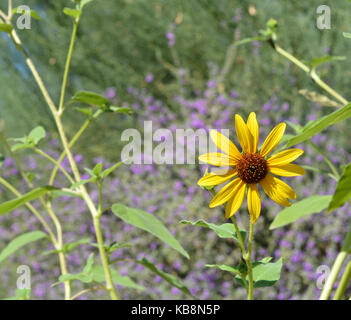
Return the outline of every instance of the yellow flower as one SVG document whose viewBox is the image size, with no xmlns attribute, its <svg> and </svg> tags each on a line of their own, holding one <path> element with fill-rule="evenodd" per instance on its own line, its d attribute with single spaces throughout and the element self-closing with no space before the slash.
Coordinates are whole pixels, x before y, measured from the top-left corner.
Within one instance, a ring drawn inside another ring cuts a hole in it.
<svg viewBox="0 0 351 320">
<path fill-rule="evenodd" d="M 305 175 L 305 171 L 302 167 L 290 163 L 298 158 L 305 151 L 298 149 L 289 149 L 269 157 L 268 156 L 279 143 L 283 137 L 286 127 L 285 123 L 278 124 L 270 133 L 264 142 L 258 153 L 259 130 L 256 115 L 253 111 L 249 116 L 246 124 L 240 115 L 236 114 L 235 119 L 235 124 L 237 136 L 242 149 L 242 154 L 237 148 L 229 139 L 215 130 L 211 130 L 210 135 L 212 140 L 223 153 L 208 153 L 200 156 L 199 160 L 218 167 L 227 167 L 228 169 L 220 170 L 207 174 L 197 182 L 201 186 L 215 186 L 233 179 L 219 191 L 212 200 L 209 206 L 212 208 L 220 205 L 226 203 L 225 212 L 227 220 L 236 213 L 240 207 L 245 197 L 246 189 L 248 189 L 247 199 L 248 207 L 252 223 L 256 222 L 260 214 L 261 208 L 261 202 L 257 184 L 259 183 L 267 195 L 278 204 L 285 206 L 290 206 L 291 204 L 288 199 L 296 199 L 296 194 L 293 189 L 273 175 L 292 177 L 291 176 Z"/>
</svg>

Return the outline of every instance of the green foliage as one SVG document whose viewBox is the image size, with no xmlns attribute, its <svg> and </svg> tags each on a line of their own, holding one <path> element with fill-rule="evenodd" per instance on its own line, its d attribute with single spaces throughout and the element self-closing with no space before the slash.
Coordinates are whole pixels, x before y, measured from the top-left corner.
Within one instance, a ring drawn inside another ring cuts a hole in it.
<svg viewBox="0 0 351 320">
<path fill-rule="evenodd" d="M 2 299 L 5 300 L 29 300 L 31 297 L 31 290 L 29 289 L 16 289 L 15 296 L 13 297 Z"/>
<path fill-rule="evenodd" d="M 209 223 L 204 220 L 201 219 L 194 222 L 183 220 L 180 222 L 183 224 L 189 224 L 195 226 L 199 226 L 203 227 L 208 228 L 216 232 L 217 235 L 221 238 L 231 238 L 237 240 L 238 240 L 238 238 L 233 224 L 232 223 L 228 223 L 220 225 Z M 243 240 L 244 242 L 246 238 L 246 231 L 242 229 L 240 229 L 241 236 Z"/>
<path fill-rule="evenodd" d="M 0 32 L 5 32 L 10 34 L 12 32 L 13 28 L 11 25 L 4 23 L 0 23 Z"/>
<path fill-rule="evenodd" d="M 305 141 L 329 126 L 333 125 L 350 117 L 351 115 L 351 102 L 343 107 L 323 117 L 310 122 L 303 128 L 302 132 L 293 138 L 288 141 L 287 148 Z"/>
<path fill-rule="evenodd" d="M 270 230 L 287 225 L 294 222 L 303 217 L 316 213 L 318 213 L 327 208 L 329 204 L 332 197 L 328 195 L 324 196 L 315 195 L 317 196 L 312 196 L 304 199 L 300 201 L 294 203 L 289 207 L 285 208 L 276 216 L 274 220 L 270 226 Z"/>
<path fill-rule="evenodd" d="M 0 215 L 2 215 L 6 213 L 14 210 L 22 206 L 31 201 L 35 200 L 44 195 L 52 191 L 58 189 L 51 186 L 44 186 L 46 187 L 37 188 L 15 199 L 4 202 L 0 204 Z"/>
<path fill-rule="evenodd" d="M 74 242 L 69 242 L 65 244 L 64 245 L 62 250 L 51 250 L 43 253 L 43 255 L 48 255 L 50 254 L 62 252 L 66 254 L 73 251 L 76 248 L 81 245 L 90 243 L 91 242 L 89 238 L 84 238 Z"/>
<path fill-rule="evenodd" d="M 240 275 L 241 272 L 240 272 L 239 268 L 227 265 L 221 264 L 223 265 L 219 265 L 207 264 L 205 265 L 206 267 L 215 268 L 224 271 L 230 272 L 236 274 L 236 275 Z"/>
<path fill-rule="evenodd" d="M 46 234 L 40 231 L 32 231 L 34 232 L 29 232 L 21 235 L 13 239 L 0 253 L 0 263 L 6 259 L 9 256 L 24 246 L 35 241 L 37 241 L 46 237 Z"/>
<path fill-rule="evenodd" d="M 281 257 L 277 262 L 270 263 L 271 258 L 265 258 L 260 261 L 253 263 L 253 287 L 258 288 L 272 286 L 280 279 L 281 270 L 283 265 L 283 261 Z M 234 278 L 244 287 L 244 284 L 240 275 L 238 275 Z M 249 277 L 246 277 L 247 282 Z"/>
<path fill-rule="evenodd" d="M 342 206 L 351 198 L 351 163 L 346 166 L 342 175 L 339 180 L 337 185 L 333 196 L 329 204 L 328 208 L 328 212 L 329 212 Z"/>
<path fill-rule="evenodd" d="M 138 209 L 130 208 L 121 204 L 114 204 L 112 207 L 112 211 L 114 214 L 125 222 L 152 234 L 189 259 L 188 253 L 184 250 L 180 244 L 171 234 L 163 224 L 154 216 L 142 210 Z"/>
<path fill-rule="evenodd" d="M 46 133 L 44 128 L 40 126 L 39 126 L 35 128 L 29 133 L 29 135 L 22 138 L 17 138 L 11 139 L 16 142 L 18 142 L 16 144 L 12 146 L 11 150 L 14 152 L 23 149 L 30 148 L 34 148 L 40 141 L 46 137 Z"/>
<path fill-rule="evenodd" d="M 35 19 L 37 20 L 41 20 L 41 18 L 37 12 L 35 10 L 31 9 L 30 12 L 30 16 Z M 19 7 L 17 7 L 12 10 L 13 14 L 23 14 L 24 12 L 22 9 L 21 11 Z"/>
<path fill-rule="evenodd" d="M 139 261 L 137 259 L 135 262 L 142 265 L 154 273 L 158 275 L 166 281 L 173 286 L 177 288 L 187 295 L 192 296 L 188 288 L 175 276 L 165 272 L 157 268 L 155 265 L 145 258 Z"/>
</svg>

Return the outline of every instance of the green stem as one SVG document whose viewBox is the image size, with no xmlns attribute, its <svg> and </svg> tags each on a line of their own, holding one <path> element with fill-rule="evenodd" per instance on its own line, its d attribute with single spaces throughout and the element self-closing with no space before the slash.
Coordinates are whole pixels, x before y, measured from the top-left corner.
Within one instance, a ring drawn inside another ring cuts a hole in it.
<svg viewBox="0 0 351 320">
<path fill-rule="evenodd" d="M 100 217 L 95 217 L 93 218 L 95 230 L 101 259 L 104 270 L 106 281 L 106 288 L 110 294 L 112 300 L 118 300 L 118 297 L 114 287 L 113 284 L 108 260 L 104 246 L 104 243 L 101 230 Z"/>
<path fill-rule="evenodd" d="M 248 269 L 249 285 L 248 296 L 248 300 L 252 300 L 253 298 L 253 277 L 252 258 L 252 248 L 253 240 L 254 228 L 254 224 L 250 221 L 249 241 L 248 247 L 248 251 L 246 259 L 246 261 Z"/>
<path fill-rule="evenodd" d="M 93 116 L 88 118 L 77 132 L 70 142 L 69 143 L 69 148 L 72 148 L 76 142 L 81 136 L 87 128 L 93 119 L 97 118 L 102 112 L 101 110 L 98 110 Z M 50 177 L 49 184 L 49 186 L 53 184 L 56 177 L 59 166 L 65 157 L 66 155 L 66 151 L 64 150 L 61 154 L 56 162 L 57 163 L 52 172 Z"/>
<path fill-rule="evenodd" d="M 78 27 L 79 19 L 78 17 L 74 22 L 74 25 L 72 33 L 70 45 L 66 60 L 65 68 L 63 78 L 61 90 L 60 101 L 58 112 L 61 115 L 63 111 L 63 107 L 64 103 L 65 93 L 67 85 L 67 81 L 72 57 L 74 45 Z"/>
<path fill-rule="evenodd" d="M 321 154 L 324 159 L 324 160 L 330 168 L 334 175 L 337 180 L 339 180 L 340 176 L 339 172 L 326 155 L 321 149 L 312 142 L 310 140 L 306 142 L 309 143 L 312 147 L 314 149 L 319 153 Z"/>
<path fill-rule="evenodd" d="M 333 300 L 339 300 L 343 299 L 345 292 L 349 283 L 351 279 L 351 260 L 347 265 L 343 275 L 341 278 L 340 283 L 338 287 L 334 296 Z"/>
<path fill-rule="evenodd" d="M 72 184 L 74 184 L 75 183 L 71 176 L 68 173 L 60 164 L 58 164 L 56 160 L 49 155 L 43 151 L 37 148 L 34 148 L 34 151 L 39 154 L 41 155 L 54 164 L 56 166 L 57 164 L 59 168 L 70 182 Z"/>
<path fill-rule="evenodd" d="M 29 209 L 40 222 L 43 226 L 46 231 L 47 231 L 52 242 L 55 246 L 56 247 L 57 242 L 54 234 L 50 227 L 46 222 L 45 220 L 37 210 L 28 202 L 29 203 L 26 203 L 27 208 Z M 15 195 L 20 198 L 22 195 L 17 189 L 4 179 L 0 176 L 0 183 Z"/>
<path fill-rule="evenodd" d="M 286 58 L 308 74 L 320 87 L 326 91 L 344 105 L 345 105 L 349 102 L 339 94 L 320 78 L 315 71 L 311 69 L 306 65 L 289 53 L 276 44 L 274 46 L 275 51 Z"/>
<path fill-rule="evenodd" d="M 342 266 L 348 255 L 351 251 L 351 227 L 347 235 L 343 246 L 341 251 L 338 255 L 334 263 L 321 294 L 320 299 L 321 300 L 327 300 L 329 297 L 333 288 L 335 281 L 336 281 L 339 274 Z"/>
</svg>

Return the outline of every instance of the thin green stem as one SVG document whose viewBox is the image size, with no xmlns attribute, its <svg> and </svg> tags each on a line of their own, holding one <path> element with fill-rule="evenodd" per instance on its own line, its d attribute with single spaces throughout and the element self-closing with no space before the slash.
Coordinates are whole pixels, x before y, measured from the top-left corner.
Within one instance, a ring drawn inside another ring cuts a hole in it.
<svg viewBox="0 0 351 320">
<path fill-rule="evenodd" d="M 253 298 L 253 275 L 252 260 L 251 262 L 252 256 L 252 248 L 253 240 L 254 228 L 254 224 L 250 221 L 249 241 L 248 247 L 248 251 L 246 259 L 246 261 L 248 269 L 249 287 L 248 294 L 248 300 L 252 300 Z"/>
<path fill-rule="evenodd" d="M 75 19 L 69 49 L 66 60 L 65 68 L 63 78 L 61 90 L 60 101 L 59 105 L 58 112 L 61 115 L 63 111 L 64 101 L 67 84 L 68 75 L 72 57 L 74 45 L 78 27 L 79 19 L 77 19 L 79 18 Z"/>
<path fill-rule="evenodd" d="M 338 171 L 334 165 L 332 163 L 325 153 L 317 146 L 311 141 L 310 140 L 306 142 L 309 143 L 313 149 L 314 149 L 319 153 L 321 154 L 324 159 L 324 160 L 330 168 L 333 173 L 334 174 L 336 179 L 339 180 L 340 176 L 339 172 Z"/>
<path fill-rule="evenodd" d="M 98 110 L 93 116 L 88 118 L 77 132 L 69 143 L 69 148 L 72 148 L 87 128 L 93 119 L 97 118 L 102 112 L 101 110 Z M 57 161 L 57 165 L 54 168 L 51 174 L 49 182 L 49 186 L 53 184 L 56 177 L 59 166 L 65 157 L 66 155 L 66 151 L 64 150 L 59 157 Z"/>
<path fill-rule="evenodd" d="M 34 148 L 34 151 L 44 157 L 56 166 L 57 164 L 59 168 L 69 181 L 72 185 L 73 184 L 75 183 L 71 176 L 68 173 L 60 164 L 58 164 L 56 160 L 49 155 L 43 151 L 37 148 Z"/>
<path fill-rule="evenodd" d="M 112 300 L 118 300 L 118 297 L 114 287 L 111 275 L 111 273 L 108 260 L 104 246 L 104 243 L 101 230 L 100 217 L 95 217 L 93 218 L 95 230 L 98 245 L 101 259 L 104 270 L 106 281 L 106 288 L 110 294 Z"/>
<path fill-rule="evenodd" d="M 28 202 L 29 203 L 26 203 L 27 208 L 29 209 L 40 222 L 49 235 L 50 239 L 55 246 L 56 248 L 57 241 L 55 236 L 49 225 L 47 224 L 45 220 L 37 210 Z M 22 195 L 17 189 L 4 179 L 0 176 L 0 183 L 15 195 L 20 198 Z"/>
<path fill-rule="evenodd" d="M 349 283 L 351 279 L 351 260 L 347 265 L 345 270 L 342 276 L 338 287 L 334 296 L 333 300 L 339 300 L 343 299 L 345 292 Z"/>
<path fill-rule="evenodd" d="M 329 297 L 333 288 L 335 281 L 336 281 L 339 274 L 342 266 L 348 255 L 351 251 L 351 227 L 347 234 L 344 244 L 341 251 L 336 258 L 336 259 L 331 270 L 321 294 L 320 299 L 321 300 L 327 300 Z"/>
<path fill-rule="evenodd" d="M 319 86 L 344 105 L 345 105 L 349 102 L 339 94 L 320 78 L 315 71 L 311 69 L 306 65 L 289 53 L 276 44 L 274 46 L 275 51 L 286 58 L 308 74 Z"/>
</svg>

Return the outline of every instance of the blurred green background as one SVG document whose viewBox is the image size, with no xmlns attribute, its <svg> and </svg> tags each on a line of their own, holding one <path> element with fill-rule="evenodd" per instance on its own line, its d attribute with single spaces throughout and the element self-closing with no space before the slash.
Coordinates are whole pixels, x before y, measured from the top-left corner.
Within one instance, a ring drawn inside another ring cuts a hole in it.
<svg viewBox="0 0 351 320">
<path fill-rule="evenodd" d="M 321 5 L 321 1 L 284 1 L 266 0 L 262 1 L 208 0 L 97 0 L 87 6 L 80 24 L 72 65 L 68 96 L 79 90 L 89 90 L 102 93 L 109 87 L 116 87 L 118 96 L 123 101 L 128 101 L 127 88 L 133 86 L 140 88 L 146 86 L 145 76 L 152 72 L 156 77 L 152 85 L 148 85 L 148 89 L 154 96 L 166 100 L 178 88 L 174 85 L 175 77 L 167 65 L 189 70 L 192 79 L 200 89 L 210 77 L 209 62 L 219 66 L 224 63 L 226 52 L 235 36 L 240 39 L 257 34 L 259 29 L 264 29 L 266 21 L 272 17 L 279 21 L 279 42 L 281 46 L 301 59 L 306 60 L 326 55 L 349 56 L 351 42 L 344 39 L 341 31 L 350 30 L 350 3 L 342 0 L 322 2 L 331 7 L 331 30 L 319 30 L 316 26 L 316 8 Z M 252 45 L 239 47 L 234 65 L 226 79 L 226 87 L 234 86 L 245 99 L 245 105 L 251 109 L 259 108 L 273 93 L 279 93 L 279 97 L 293 104 L 295 116 L 301 116 L 306 100 L 298 93 L 298 89 L 319 90 L 306 75 L 270 49 L 266 43 L 258 56 L 252 55 Z M 0 116 L 5 122 L 7 136 L 21 136 L 39 123 L 49 129 L 54 126 L 46 105 L 22 58 L 8 42 L 7 36 L 3 33 L 0 37 Z M 58 101 L 62 74 L 71 32 L 71 19 L 62 13 L 63 8 L 70 5 L 71 1 L 51 1 L 29 0 L 25 2 L 40 14 L 42 21 L 32 20 L 32 29 L 19 31 L 25 45 L 43 77 L 54 99 Z M 130 121 L 121 123 L 112 117 L 95 124 L 96 128 L 85 135 L 80 146 L 86 155 L 96 153 L 96 148 L 102 148 L 107 157 L 111 150 L 120 150 L 116 136 L 110 134 L 131 125 Z M 348 99 L 351 69 L 347 59 L 323 65 L 319 70 L 333 86 Z M 65 121 L 74 130 L 83 116 L 72 111 L 67 113 Z M 175 23 L 176 50 L 169 50 L 165 33 L 171 29 Z M 296 85 L 292 89 L 289 77 L 284 76 L 288 69 L 296 79 Z M 23 1 L 18 0 L 13 5 L 21 5 Z M 1 1 L 4 10 L 6 1 Z M 98 141 L 105 141 L 102 146 Z"/>
</svg>

